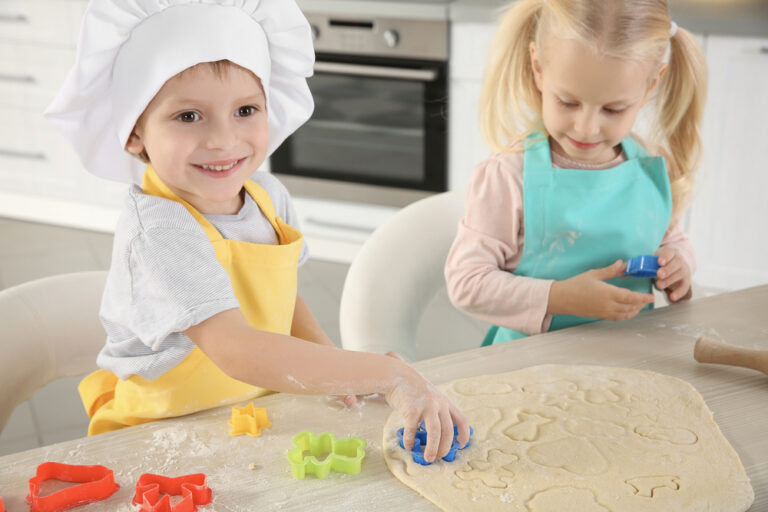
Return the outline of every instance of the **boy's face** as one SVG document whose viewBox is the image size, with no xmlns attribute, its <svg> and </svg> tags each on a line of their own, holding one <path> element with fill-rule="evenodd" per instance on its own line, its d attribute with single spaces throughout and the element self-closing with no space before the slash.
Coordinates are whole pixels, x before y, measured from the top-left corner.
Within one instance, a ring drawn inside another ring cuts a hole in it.
<svg viewBox="0 0 768 512">
<path fill-rule="evenodd" d="M 190 68 L 168 80 L 145 109 L 126 145 L 127 150 L 137 155 L 145 150 L 160 179 L 175 193 L 204 214 L 235 214 L 242 205 L 241 190 L 246 179 L 259 167 L 266 157 L 269 139 L 265 96 L 258 78 L 239 66 L 229 65 L 218 76 L 210 65 L 202 64 Z"/>
<path fill-rule="evenodd" d="M 542 59 L 541 53 L 531 42 L 531 57 L 536 84 L 542 95 L 542 118 L 548 133 L 565 154 L 574 160 L 590 163 L 603 163 L 617 156 L 616 148 L 631 131 L 640 109 L 649 98 L 664 70 L 653 76 L 650 64 L 595 54 L 592 49 L 579 42 L 551 37 L 546 43 L 546 58 Z"/>
</svg>

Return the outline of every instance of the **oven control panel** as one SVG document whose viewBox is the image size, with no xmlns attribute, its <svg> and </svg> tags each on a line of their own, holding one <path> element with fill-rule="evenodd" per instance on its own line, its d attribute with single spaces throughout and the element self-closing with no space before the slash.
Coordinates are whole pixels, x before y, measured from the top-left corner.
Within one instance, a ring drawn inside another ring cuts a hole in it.
<svg viewBox="0 0 768 512">
<path fill-rule="evenodd" d="M 319 52 L 404 58 L 438 60 L 448 60 L 449 28 L 447 20 L 418 20 L 374 17 L 354 17 L 350 15 L 327 15 L 308 12 L 307 18 L 312 28 L 315 50 Z"/>
</svg>

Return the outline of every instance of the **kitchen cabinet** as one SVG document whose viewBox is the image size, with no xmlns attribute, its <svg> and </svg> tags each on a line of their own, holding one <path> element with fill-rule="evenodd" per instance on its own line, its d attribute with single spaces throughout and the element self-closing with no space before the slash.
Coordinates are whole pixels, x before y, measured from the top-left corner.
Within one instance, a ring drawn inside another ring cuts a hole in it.
<svg viewBox="0 0 768 512">
<path fill-rule="evenodd" d="M 697 252 L 698 268 L 695 279 L 699 284 L 721 289 L 736 289 L 768 282 L 768 239 L 765 235 L 768 209 L 765 193 L 768 188 L 768 168 L 763 157 L 768 111 L 768 39 L 707 36 L 706 50 L 709 72 L 709 92 L 704 117 L 703 134 L 704 154 L 696 185 L 696 191 L 690 213 L 690 234 Z"/>
<path fill-rule="evenodd" d="M 478 106 L 486 60 L 492 36 L 495 31 L 495 25 L 486 23 L 467 23 L 453 22 L 451 30 L 451 56 L 449 76 L 449 188 L 453 190 L 466 188 L 472 168 L 478 163 L 489 156 L 490 152 L 480 135 L 478 116 Z"/>
<path fill-rule="evenodd" d="M 40 44 L 58 47 L 66 46 L 74 49 L 77 40 L 79 23 L 87 4 L 86 0 L 3 0 L 0 4 L 0 40 L 16 41 L 22 44 Z"/>
<path fill-rule="evenodd" d="M 0 215 L 53 223 L 106 230 L 112 229 L 125 193 L 125 186 L 101 180 L 83 171 L 78 157 L 64 137 L 41 115 L 59 88 L 74 60 L 79 27 L 87 2 L 83 0 L 4 0 L 0 5 Z"/>
</svg>

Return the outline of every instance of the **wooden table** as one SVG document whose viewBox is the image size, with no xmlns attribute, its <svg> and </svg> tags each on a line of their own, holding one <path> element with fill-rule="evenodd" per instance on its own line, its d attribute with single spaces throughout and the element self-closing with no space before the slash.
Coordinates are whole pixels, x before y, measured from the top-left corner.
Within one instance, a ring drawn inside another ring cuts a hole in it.
<svg viewBox="0 0 768 512">
<path fill-rule="evenodd" d="M 325 511 L 433 511 L 437 508 L 395 479 L 386 468 L 381 452 L 382 426 L 391 411 L 379 397 L 368 397 L 360 406 L 346 410 L 328 397 L 276 394 L 258 399 L 255 405 L 266 408 L 274 425 L 259 437 L 228 436 L 229 407 L 202 412 L 179 419 L 161 421 L 91 438 L 85 438 L 0 457 L 0 493 L 9 512 L 29 510 L 24 503 L 28 479 L 34 476 L 37 465 L 45 461 L 104 465 L 113 469 L 121 489 L 108 500 L 83 508 L 88 511 L 131 511 L 130 501 L 139 475 L 146 472 L 172 476 L 204 471 L 215 496 L 212 504 L 201 510 L 232 511 L 281 510 L 306 512 L 309 508 Z M 621 323 L 601 322 L 496 346 L 457 353 L 416 363 L 417 368 L 436 383 L 482 374 L 503 372 L 543 363 L 604 365 L 651 370 L 688 380 L 702 394 L 721 429 L 740 456 L 757 495 L 751 511 L 768 511 L 768 388 L 768 376 L 751 370 L 696 363 L 691 355 L 696 338 L 703 335 L 748 348 L 768 349 L 768 285 L 653 310 Z M 285 455 L 293 435 L 306 429 L 316 432 L 330 431 L 340 437 L 355 435 L 367 439 L 368 446 L 362 472 L 356 476 L 333 473 L 326 479 L 293 480 Z"/>
</svg>

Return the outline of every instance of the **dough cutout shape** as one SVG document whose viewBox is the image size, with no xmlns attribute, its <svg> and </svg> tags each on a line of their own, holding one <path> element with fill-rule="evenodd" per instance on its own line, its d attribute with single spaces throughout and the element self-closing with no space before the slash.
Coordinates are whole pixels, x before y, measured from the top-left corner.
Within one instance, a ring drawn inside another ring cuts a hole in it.
<svg viewBox="0 0 768 512">
<path fill-rule="evenodd" d="M 566 365 L 542 365 L 516 371 L 457 380 L 440 387 L 466 414 L 475 431 L 470 446 L 458 453 L 454 462 L 439 461 L 428 466 L 417 465 L 399 445 L 395 433 L 403 421 L 396 411 L 390 415 L 384 427 L 383 450 L 388 469 L 402 482 L 445 511 L 572 512 L 666 512 L 675 510 L 745 512 L 754 501 L 754 492 L 737 453 L 721 433 L 701 395 L 686 381 L 653 372 L 621 368 Z"/>
</svg>

